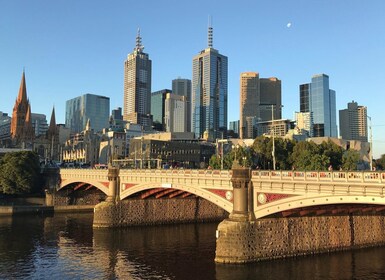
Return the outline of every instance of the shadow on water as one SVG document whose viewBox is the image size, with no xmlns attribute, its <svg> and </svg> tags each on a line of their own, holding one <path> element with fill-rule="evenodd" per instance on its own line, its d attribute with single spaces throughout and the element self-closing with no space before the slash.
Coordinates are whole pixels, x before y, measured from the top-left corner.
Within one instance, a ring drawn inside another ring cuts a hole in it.
<svg viewBox="0 0 385 280">
<path fill-rule="evenodd" d="M 334 252 L 334 253 L 300 257 L 267 261 L 243 265 L 228 265 L 216 264 L 216 279 L 220 280 L 241 279 L 278 279 L 328 279 L 332 280 L 355 279 L 385 279 L 385 261 L 384 263 L 385 252 L 384 248 L 369 248 L 352 251 Z"/>
</svg>

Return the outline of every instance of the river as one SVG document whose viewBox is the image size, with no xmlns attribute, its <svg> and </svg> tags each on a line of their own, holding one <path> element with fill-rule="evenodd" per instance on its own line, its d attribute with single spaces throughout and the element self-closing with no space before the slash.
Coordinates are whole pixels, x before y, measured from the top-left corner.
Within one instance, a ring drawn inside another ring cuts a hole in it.
<svg viewBox="0 0 385 280">
<path fill-rule="evenodd" d="M 188 224 L 164 226 L 136 227 L 121 229 L 92 229 L 92 213 L 87 214 L 57 214 L 52 217 L 34 215 L 9 217 L 0 217 L 0 279 L 187 279 L 200 279 L 204 280 L 217 279 L 336 279 L 385 279 L 385 248 L 372 248 L 288 259 L 269 261 L 245 265 L 217 265 L 213 262 L 215 255 L 215 239 L 216 223 L 200 224 Z"/>
</svg>

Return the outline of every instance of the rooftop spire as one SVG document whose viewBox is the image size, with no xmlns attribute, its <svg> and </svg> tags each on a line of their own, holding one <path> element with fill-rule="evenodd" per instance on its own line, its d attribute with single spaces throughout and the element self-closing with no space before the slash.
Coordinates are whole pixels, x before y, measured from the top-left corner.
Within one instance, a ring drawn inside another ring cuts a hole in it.
<svg viewBox="0 0 385 280">
<path fill-rule="evenodd" d="M 23 68 L 22 80 L 21 78 L 21 80 L 19 92 L 18 96 L 17 101 L 20 103 L 22 100 L 27 101 L 26 85 L 25 78 L 25 72 Z"/>
<path fill-rule="evenodd" d="M 142 44 L 142 39 L 140 35 L 140 28 L 138 28 L 137 33 L 136 42 L 136 46 L 134 50 L 140 52 L 142 52 L 144 48 L 144 46 Z"/>
<path fill-rule="evenodd" d="M 208 21 L 209 21 L 208 26 L 208 48 L 213 48 L 213 33 L 212 22 L 212 18 L 210 15 Z"/>
</svg>

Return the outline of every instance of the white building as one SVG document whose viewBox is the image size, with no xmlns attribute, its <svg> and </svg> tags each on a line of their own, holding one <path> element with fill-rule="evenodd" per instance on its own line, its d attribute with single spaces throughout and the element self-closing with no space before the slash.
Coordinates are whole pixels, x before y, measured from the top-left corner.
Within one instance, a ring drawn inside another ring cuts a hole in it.
<svg viewBox="0 0 385 280">
<path fill-rule="evenodd" d="M 165 100 L 165 123 L 167 132 L 187 132 L 187 112 L 186 108 L 187 106 L 186 97 L 168 93 Z"/>
</svg>

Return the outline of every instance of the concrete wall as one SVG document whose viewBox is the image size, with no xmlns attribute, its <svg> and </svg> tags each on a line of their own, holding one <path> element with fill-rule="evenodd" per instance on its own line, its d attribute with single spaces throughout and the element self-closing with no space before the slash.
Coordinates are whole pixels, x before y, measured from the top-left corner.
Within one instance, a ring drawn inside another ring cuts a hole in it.
<svg viewBox="0 0 385 280">
<path fill-rule="evenodd" d="M 94 218 L 94 227 L 120 227 L 138 225 L 169 224 L 201 221 L 220 221 L 227 217 L 229 213 L 208 201 L 201 198 L 191 198 L 177 199 L 134 199 L 119 201 L 117 204 L 105 202 L 100 203 L 95 207 Z"/>
<path fill-rule="evenodd" d="M 325 216 L 290 218 L 262 219 L 250 222 L 238 222 L 226 220 L 219 224 L 217 233 L 218 235 L 216 253 L 216 262 L 223 263 L 243 263 L 278 258 L 311 254 L 385 244 L 385 217 L 372 215 L 362 216 L 348 216 Z"/>
</svg>

